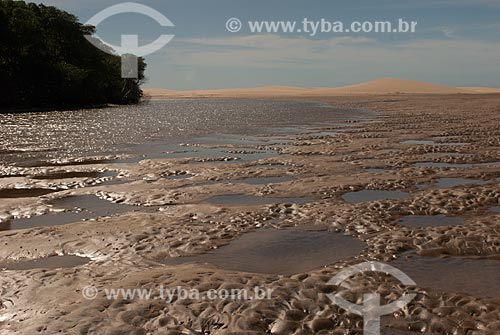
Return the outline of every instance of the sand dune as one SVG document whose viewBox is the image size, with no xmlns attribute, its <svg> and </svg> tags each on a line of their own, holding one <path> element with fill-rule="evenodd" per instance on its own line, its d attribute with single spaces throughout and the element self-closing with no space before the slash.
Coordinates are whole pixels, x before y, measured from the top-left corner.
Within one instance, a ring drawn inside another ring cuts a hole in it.
<svg viewBox="0 0 500 335">
<path fill-rule="evenodd" d="M 490 93 L 500 93 L 500 89 L 479 87 L 453 87 L 430 83 L 416 81 L 391 78 L 383 78 L 363 83 L 335 88 L 322 87 L 306 88 L 290 86 L 268 86 L 252 88 L 221 89 L 205 90 L 178 91 L 156 88 L 144 89 L 146 96 L 153 99 L 166 98 L 201 97 L 283 97 L 334 96 L 357 95 L 400 94 L 467 94 Z"/>
<path fill-rule="evenodd" d="M 347 94 L 357 93 L 368 94 L 378 94 L 399 93 L 414 94 L 418 93 L 427 94 L 446 94 L 467 93 L 471 93 L 470 91 L 453 87 L 416 81 L 390 78 L 384 78 L 355 85 L 352 85 L 334 89 L 332 91 Z"/>
<path fill-rule="evenodd" d="M 458 88 L 463 89 L 475 92 L 476 93 L 500 93 L 500 88 L 481 87 L 460 87 Z"/>
</svg>

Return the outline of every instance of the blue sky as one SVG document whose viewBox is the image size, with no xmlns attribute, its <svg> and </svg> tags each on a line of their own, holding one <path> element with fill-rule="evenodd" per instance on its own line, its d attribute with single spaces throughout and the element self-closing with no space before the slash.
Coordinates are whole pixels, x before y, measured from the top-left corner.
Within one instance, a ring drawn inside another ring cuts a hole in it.
<svg viewBox="0 0 500 335">
<path fill-rule="evenodd" d="M 119 44 L 121 34 L 138 34 L 140 43 L 147 44 L 163 34 L 175 34 L 174 40 L 161 50 L 145 58 L 148 64 L 146 87 L 160 87 L 172 89 L 190 89 L 250 87 L 269 85 L 289 85 L 309 87 L 346 85 L 383 77 L 394 77 L 432 82 L 454 86 L 500 86 L 500 0 L 377 0 L 341 1 L 333 0 L 142 0 L 137 2 L 147 5 L 161 12 L 174 23 L 176 27 L 164 28 L 151 19 L 139 14 L 122 14 L 108 19 L 98 26 L 98 35 L 108 42 Z M 225 27 L 226 20 L 234 16 L 243 22 L 261 20 L 317 20 L 342 21 L 348 24 L 353 21 L 399 20 L 418 21 L 417 32 L 412 34 L 385 34 L 381 33 L 349 34 L 320 33 L 313 37 L 300 33 L 276 34 L 252 34 L 244 27 L 239 33 L 229 33 Z M 44 0 L 35 2 L 52 5 L 75 14 L 83 23 L 108 6 L 122 3 L 115 0 Z"/>
</svg>

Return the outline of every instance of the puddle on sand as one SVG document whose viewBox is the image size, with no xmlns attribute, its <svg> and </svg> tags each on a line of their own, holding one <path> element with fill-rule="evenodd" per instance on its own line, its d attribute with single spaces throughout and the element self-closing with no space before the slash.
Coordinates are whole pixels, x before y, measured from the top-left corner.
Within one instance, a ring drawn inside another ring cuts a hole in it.
<svg viewBox="0 0 500 335">
<path fill-rule="evenodd" d="M 46 189 L 38 188 L 34 188 L 32 189 L 0 189 L 0 198 L 21 198 L 36 197 L 46 195 L 52 193 L 58 192 L 60 190 Z"/>
<path fill-rule="evenodd" d="M 343 199 L 348 202 L 354 204 L 363 202 L 372 201 L 391 199 L 401 199 L 410 197 L 409 193 L 400 191 L 371 190 L 361 190 L 363 191 L 351 192 L 347 193 L 342 196 Z"/>
<path fill-rule="evenodd" d="M 483 184 L 482 180 L 467 179 L 459 178 L 440 178 L 437 183 L 436 186 L 442 188 L 452 187 L 460 185 L 478 185 Z"/>
<path fill-rule="evenodd" d="M 480 185 L 485 184 L 483 180 L 472 179 L 456 178 L 439 178 L 435 184 L 429 183 L 422 184 L 416 185 L 417 189 L 422 190 L 433 187 L 442 188 L 451 188 L 456 186 L 475 185 Z"/>
<path fill-rule="evenodd" d="M 119 159 L 86 159 L 78 161 L 72 161 L 66 162 L 68 161 L 34 161 L 36 162 L 31 161 L 21 162 L 15 166 L 26 167 L 45 167 L 68 166 L 88 165 L 99 164 L 109 164 L 119 162 Z"/>
<path fill-rule="evenodd" d="M 491 206 L 490 211 L 496 213 L 500 213 L 500 206 L 494 206 L 496 207 L 492 207 Z"/>
<path fill-rule="evenodd" d="M 122 204 L 118 204 L 105 200 L 99 198 L 93 195 L 85 195 L 81 196 L 73 196 L 59 199 L 49 202 L 54 208 L 61 209 L 66 209 L 67 211 L 59 213 L 53 213 L 8 221 L 4 223 L 0 223 L 0 231 L 7 230 L 23 229 L 37 227 L 56 226 L 68 224 L 103 216 L 110 216 L 116 214 L 125 212 L 143 210 L 141 207 Z"/>
<path fill-rule="evenodd" d="M 499 284 L 498 278 L 500 261 L 496 260 L 453 257 L 440 258 L 426 257 L 411 254 L 400 258 L 390 263 L 391 264 L 405 273 L 416 282 L 417 286 L 425 288 L 430 288 L 437 291 L 452 292 L 464 292 L 476 296 L 500 298 L 500 290 L 497 289 Z"/>
<path fill-rule="evenodd" d="M 198 147 L 196 152 L 192 152 L 187 154 L 178 154 L 180 155 L 172 154 L 168 156 L 173 158 L 177 156 L 187 158 L 198 158 L 207 159 L 214 158 L 227 157 L 236 158 L 236 160 L 224 161 L 219 161 L 224 163 L 233 162 L 238 162 L 253 161 L 275 157 L 279 156 L 279 153 L 269 150 L 264 151 L 251 149 L 233 148 L 228 147 L 212 148 L 206 148 Z"/>
<path fill-rule="evenodd" d="M 279 183 L 291 181 L 294 179 L 290 177 L 257 177 L 255 178 L 232 179 L 224 180 L 210 181 L 208 182 L 196 185 L 196 186 L 200 185 L 219 184 L 229 183 L 236 184 L 243 184 L 262 185 L 266 184 Z"/>
<path fill-rule="evenodd" d="M 500 166 L 500 162 L 477 163 L 476 164 L 466 163 L 460 164 L 456 163 L 451 163 L 431 162 L 418 162 L 414 164 L 414 166 L 419 167 L 440 167 L 461 168 L 470 168 L 474 167 L 491 166 Z"/>
<path fill-rule="evenodd" d="M 4 265 L 0 265 L 0 269 L 9 270 L 19 270 L 17 271 L 36 269 L 50 269 L 71 268 L 79 266 L 84 265 L 90 262 L 89 258 L 70 255 L 66 255 L 62 256 L 55 256 L 27 261 L 23 261 L 14 263 L 8 263 Z"/>
<path fill-rule="evenodd" d="M 180 174 L 176 175 L 166 176 L 164 177 L 170 180 L 186 179 L 194 177 L 194 175 L 190 174 Z"/>
<path fill-rule="evenodd" d="M 400 142 L 402 144 L 419 145 L 435 145 L 435 142 L 430 140 L 408 140 Z"/>
<path fill-rule="evenodd" d="M 65 172 L 61 172 L 51 173 L 43 175 L 37 175 L 30 178 L 40 180 L 55 180 L 60 179 L 81 178 L 93 178 L 98 179 L 96 178 L 110 177 L 114 177 L 118 174 L 115 172 L 98 172 L 94 171 L 86 172 Z"/>
<path fill-rule="evenodd" d="M 214 205 L 238 206 L 239 205 L 258 205 L 280 203 L 291 203 L 302 204 L 315 201 L 314 199 L 305 197 L 301 198 L 288 198 L 266 197 L 261 197 L 249 195 L 241 194 L 230 194 L 226 195 L 213 196 L 203 201 L 203 203 Z"/>
<path fill-rule="evenodd" d="M 464 168 L 470 168 L 474 165 L 472 164 L 466 164 L 468 163 L 462 164 L 443 163 L 437 162 L 420 162 L 413 164 L 417 167 L 445 167 Z"/>
<path fill-rule="evenodd" d="M 288 275 L 310 271 L 346 258 L 359 254 L 365 246 L 363 242 L 355 238 L 324 230 L 317 230 L 300 228 L 278 229 L 263 228 L 253 232 L 245 234 L 230 244 L 205 254 L 189 257 L 183 257 L 165 260 L 164 264 L 173 265 L 189 263 L 211 263 L 225 270 L 259 273 Z"/>
<path fill-rule="evenodd" d="M 451 142 L 445 143 L 447 142 L 438 143 L 434 141 L 428 140 L 408 140 L 406 141 L 400 142 L 401 144 L 420 145 L 442 146 L 459 146 L 466 145 L 466 143 L 456 142 Z"/>
<path fill-rule="evenodd" d="M 464 219 L 460 217 L 450 217 L 442 215 L 428 216 L 411 215 L 404 217 L 398 221 L 398 224 L 408 227 L 412 228 L 431 227 L 445 226 L 456 225 L 460 225 L 464 224 Z"/>
<path fill-rule="evenodd" d="M 248 178 L 232 180 L 228 180 L 228 182 L 233 183 L 240 183 L 258 185 L 266 184 L 279 183 L 291 181 L 294 179 L 290 177 L 263 177 L 261 178 Z"/>
<path fill-rule="evenodd" d="M 291 166 L 280 164 L 255 164 L 257 165 L 252 165 L 248 167 L 255 168 L 269 168 L 284 169 L 288 168 Z"/>
</svg>

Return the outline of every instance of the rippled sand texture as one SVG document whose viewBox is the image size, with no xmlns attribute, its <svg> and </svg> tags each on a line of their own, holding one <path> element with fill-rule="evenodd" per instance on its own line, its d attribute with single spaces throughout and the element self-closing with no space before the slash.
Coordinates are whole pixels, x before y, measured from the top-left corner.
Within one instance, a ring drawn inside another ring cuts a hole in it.
<svg viewBox="0 0 500 335">
<path fill-rule="evenodd" d="M 59 206 L 58 198 L 89 195 L 135 209 L 63 225 L 0 231 L 0 263 L 11 270 L 0 271 L 0 334 L 362 334 L 362 319 L 334 306 L 325 294 L 338 290 L 345 299 L 360 304 L 364 293 L 379 292 L 382 304 L 398 299 L 406 289 L 391 278 L 381 274 L 352 277 L 349 288 L 327 286 L 327 282 L 344 267 L 368 260 L 378 260 L 401 266 L 409 266 L 418 286 L 411 288 L 417 295 L 407 308 L 383 318 L 383 334 L 450 334 L 491 335 L 500 333 L 499 266 L 500 214 L 489 209 L 499 206 L 500 170 L 492 163 L 500 161 L 500 95 L 339 97 L 330 102 L 335 105 L 379 111 L 362 122 L 354 120 L 327 125 L 311 125 L 308 133 L 291 129 L 264 143 L 244 144 L 237 141 L 221 144 L 235 152 L 271 150 L 277 154 L 255 161 L 242 159 L 229 164 L 227 159 L 202 160 L 198 157 L 158 157 L 140 161 L 90 162 L 86 165 L 39 167 L 3 167 L 0 188 L 7 190 L 21 187 L 56 191 L 35 197 L 0 199 L 0 218 L 15 225 L 15 218 L 36 215 L 55 215 L 62 210 L 79 212 L 86 209 Z M 230 271 L 208 264 L 165 264 L 168 258 L 200 255 L 229 246 L 247 233 L 313 225 L 357 239 L 366 247 L 361 251 L 304 273 L 284 275 Z M 244 301 L 178 299 L 169 304 L 159 300 L 107 300 L 102 294 L 93 300 L 85 300 L 80 292 L 88 284 L 99 288 L 128 288 L 181 287 L 206 291 L 219 288 L 245 288 L 259 286 L 273 289 L 272 300 Z M 90 262 L 72 268 L 19 270 L 26 267 L 24 261 L 56 255 L 72 255 L 90 258 Z M 406 226 L 399 223 L 402 218 L 413 215 L 463 218 L 463 224 Z M 227 204 L 205 200 L 231 194 L 273 198 L 270 202 L 235 203 Z M 398 192 L 396 197 L 372 198 L 372 191 L 368 202 L 346 201 L 344 195 L 366 190 Z M 72 179 L 33 179 L 31 175 L 62 173 L 66 172 L 111 171 L 117 174 L 93 177 L 76 173 Z M 482 181 L 457 185 L 439 184 L 441 178 L 461 178 Z M 246 178 L 283 178 L 269 184 L 237 182 Z M 464 167 L 418 166 L 419 162 L 469 164 Z M 216 143 L 212 146 L 185 146 L 186 150 L 200 150 L 218 147 Z M 438 274 L 448 275 L 453 271 L 452 286 Z M 436 281 L 424 275 L 430 270 Z M 22 267 L 11 266 L 22 259 Z M 309 201 L 293 201 L 305 197 Z"/>
</svg>

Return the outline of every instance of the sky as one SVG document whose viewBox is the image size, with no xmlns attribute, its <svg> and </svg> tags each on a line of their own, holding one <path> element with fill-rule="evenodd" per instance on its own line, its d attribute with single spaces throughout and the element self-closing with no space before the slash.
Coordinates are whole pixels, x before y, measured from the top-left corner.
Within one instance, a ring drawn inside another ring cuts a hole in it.
<svg viewBox="0 0 500 335">
<path fill-rule="evenodd" d="M 500 87 L 500 0 L 298 0 L 139 0 L 135 2 L 152 7 L 171 20 L 175 27 L 162 27 L 154 20 L 141 14 L 125 13 L 108 18 L 97 26 L 97 34 L 106 42 L 119 45 L 123 34 L 138 34 L 140 46 L 150 43 L 163 34 L 175 35 L 172 41 L 159 51 L 145 57 L 148 65 L 146 86 L 181 90 L 250 87 L 276 85 L 311 87 L 337 87 L 387 77 L 424 81 L 453 86 L 479 86 Z M 267 20 L 300 22 L 305 18 L 311 20 L 342 21 L 347 27 L 354 21 L 389 21 L 397 23 L 398 19 L 418 22 L 415 33 L 319 33 L 314 36 L 304 32 L 282 33 L 252 33 L 246 22 Z M 105 8 L 123 2 L 114 0 L 43 0 L 35 2 L 58 7 L 75 15 L 84 23 Z M 226 21 L 231 18 L 238 18 L 244 25 L 237 33 L 226 30 Z"/>
</svg>

